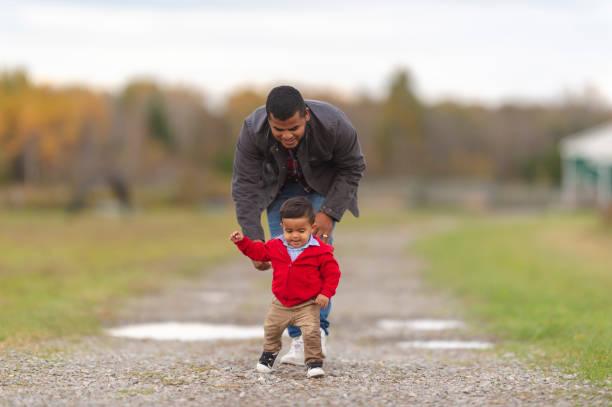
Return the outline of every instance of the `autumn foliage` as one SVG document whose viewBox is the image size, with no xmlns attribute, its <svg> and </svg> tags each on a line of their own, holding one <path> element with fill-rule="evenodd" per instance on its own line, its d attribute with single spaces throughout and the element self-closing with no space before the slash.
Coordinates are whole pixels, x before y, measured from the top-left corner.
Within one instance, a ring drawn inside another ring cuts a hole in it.
<svg viewBox="0 0 612 407">
<path fill-rule="evenodd" d="M 179 201 L 200 201 L 203 197 L 228 194 L 227 178 L 231 172 L 234 147 L 244 117 L 265 102 L 266 91 L 245 88 L 236 91 L 228 97 L 224 106 L 211 108 L 203 95 L 189 88 L 165 87 L 149 80 L 133 81 L 115 94 L 98 92 L 81 87 L 55 87 L 33 83 L 23 71 L 0 72 L 0 183 L 7 185 L 63 185 L 80 192 L 112 178 L 130 187 L 164 187 Z M 453 178 L 474 178 L 500 181 L 509 180 L 531 182 L 556 183 L 559 179 L 558 141 L 564 136 L 606 120 L 612 117 L 606 107 L 587 94 L 569 97 L 547 105 L 510 104 L 496 107 L 448 101 L 425 104 L 414 91 L 413 80 L 407 71 L 399 71 L 391 76 L 385 98 L 376 99 L 367 95 L 350 98 L 330 92 L 302 89 L 305 97 L 330 101 L 342 109 L 356 126 L 368 164 L 368 177 Z"/>
</svg>

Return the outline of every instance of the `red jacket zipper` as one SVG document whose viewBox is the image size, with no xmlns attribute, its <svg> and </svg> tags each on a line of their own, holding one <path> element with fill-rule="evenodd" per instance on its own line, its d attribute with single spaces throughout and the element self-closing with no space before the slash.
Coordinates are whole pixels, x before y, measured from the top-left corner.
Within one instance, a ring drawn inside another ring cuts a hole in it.
<svg viewBox="0 0 612 407">
<path fill-rule="evenodd" d="M 293 262 L 289 263 L 289 266 L 287 274 L 286 295 L 287 294 L 289 293 L 289 288 L 288 290 L 290 277 L 292 263 Z M 287 300 L 288 300 L 287 296 L 286 299 Z"/>
<path fill-rule="evenodd" d="M 289 266 L 287 272 L 286 284 L 285 293 L 285 299 L 286 301 L 290 300 L 288 298 L 289 288 L 288 290 L 289 284 L 290 275 L 291 271 L 291 267 L 293 263 L 293 260 L 292 260 L 290 255 L 289 254 L 285 249 L 284 253 L 283 251 L 279 249 L 280 252 L 288 257 L 289 257 Z"/>
</svg>

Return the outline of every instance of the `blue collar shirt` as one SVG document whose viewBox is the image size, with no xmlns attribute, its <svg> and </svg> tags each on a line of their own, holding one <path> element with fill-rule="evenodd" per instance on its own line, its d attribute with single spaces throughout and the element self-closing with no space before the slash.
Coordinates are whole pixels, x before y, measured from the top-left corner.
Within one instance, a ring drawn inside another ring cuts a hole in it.
<svg viewBox="0 0 612 407">
<path fill-rule="evenodd" d="M 296 248 L 292 246 L 285 240 L 284 235 L 280 234 L 279 238 L 283 243 L 287 249 L 288 253 L 293 261 L 308 247 L 312 245 L 313 246 L 321 246 L 311 233 L 309 241 L 304 245 Z"/>
</svg>

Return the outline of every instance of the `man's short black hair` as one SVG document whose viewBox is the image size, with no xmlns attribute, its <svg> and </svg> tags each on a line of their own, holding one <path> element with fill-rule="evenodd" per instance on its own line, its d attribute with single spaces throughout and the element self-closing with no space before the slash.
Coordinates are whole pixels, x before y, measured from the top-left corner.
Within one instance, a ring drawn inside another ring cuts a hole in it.
<svg viewBox="0 0 612 407">
<path fill-rule="evenodd" d="M 301 94 L 298 90 L 290 86 L 279 86 L 272 89 L 268 95 L 266 103 L 266 110 L 268 117 L 272 114 L 277 119 L 283 121 L 288 119 L 295 115 L 296 112 L 299 112 L 301 117 L 305 117 L 306 106 Z"/>
<path fill-rule="evenodd" d="M 289 199 L 282 204 L 279 212 L 281 220 L 286 218 L 293 219 L 305 217 L 309 220 L 310 224 L 314 224 L 315 218 L 314 209 L 311 203 L 307 198 L 303 197 L 296 197 Z"/>
</svg>

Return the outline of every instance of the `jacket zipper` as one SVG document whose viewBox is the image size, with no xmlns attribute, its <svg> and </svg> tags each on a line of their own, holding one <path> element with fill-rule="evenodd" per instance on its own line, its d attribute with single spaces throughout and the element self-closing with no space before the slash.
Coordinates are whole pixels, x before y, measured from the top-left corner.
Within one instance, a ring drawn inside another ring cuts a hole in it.
<svg viewBox="0 0 612 407">
<path fill-rule="evenodd" d="M 289 266 L 287 274 L 286 287 L 285 292 L 288 293 L 289 281 L 291 272 L 291 268 L 294 262 L 295 261 L 291 260 L 291 257 L 287 251 L 287 253 L 283 253 L 281 250 L 281 253 L 285 254 L 289 257 L 290 263 L 289 261 Z M 300 257 L 303 253 L 302 251 L 298 257 Z M 286 295 L 285 299 L 288 300 L 288 298 Z M 296 259 L 297 261 L 297 256 Z"/>
<path fill-rule="evenodd" d="M 293 262 L 292 261 L 289 265 L 287 276 L 286 293 L 286 299 L 288 296 L 288 292 L 289 282 L 291 271 L 291 267 Z"/>
<path fill-rule="evenodd" d="M 289 280 L 291 272 L 291 267 L 293 263 L 293 260 L 291 260 L 291 257 L 287 251 L 283 252 L 283 251 L 279 249 L 279 253 L 280 252 L 288 257 L 289 257 L 290 263 L 289 261 L 289 266 L 287 274 L 286 284 L 285 293 L 285 300 L 288 300 L 288 295 Z"/>
</svg>

